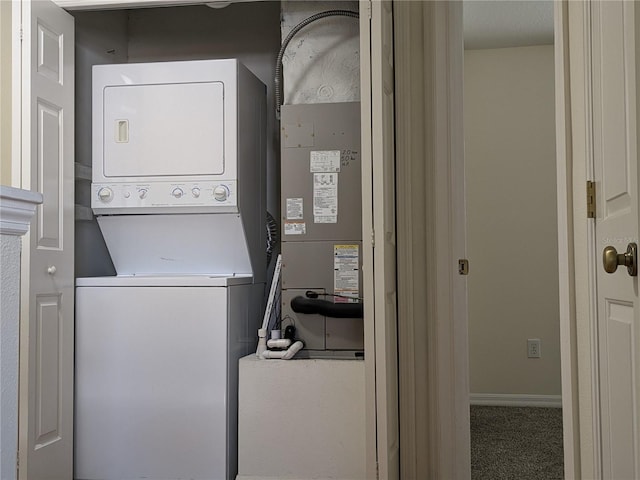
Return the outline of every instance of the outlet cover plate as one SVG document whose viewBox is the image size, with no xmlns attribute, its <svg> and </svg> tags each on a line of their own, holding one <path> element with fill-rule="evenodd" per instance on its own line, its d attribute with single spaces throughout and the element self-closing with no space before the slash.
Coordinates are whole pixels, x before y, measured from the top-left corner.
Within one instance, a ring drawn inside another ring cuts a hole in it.
<svg viewBox="0 0 640 480">
<path fill-rule="evenodd" d="M 540 339 L 528 339 L 527 342 L 527 354 L 528 358 L 541 358 Z"/>
</svg>

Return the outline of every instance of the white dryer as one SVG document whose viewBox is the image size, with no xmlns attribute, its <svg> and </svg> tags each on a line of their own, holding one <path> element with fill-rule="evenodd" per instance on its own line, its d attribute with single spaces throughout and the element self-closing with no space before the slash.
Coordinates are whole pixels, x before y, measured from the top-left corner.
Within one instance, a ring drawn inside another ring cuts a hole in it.
<svg viewBox="0 0 640 480">
<path fill-rule="evenodd" d="M 261 319 L 266 271 L 265 142 L 266 88 L 237 60 L 198 61 L 96 66 L 93 72 L 93 163 L 92 204 L 118 276 L 76 279 L 75 478 L 81 480 L 164 479 L 234 480 L 237 469 L 237 409 L 238 359 L 255 349 L 255 334 Z"/>
</svg>

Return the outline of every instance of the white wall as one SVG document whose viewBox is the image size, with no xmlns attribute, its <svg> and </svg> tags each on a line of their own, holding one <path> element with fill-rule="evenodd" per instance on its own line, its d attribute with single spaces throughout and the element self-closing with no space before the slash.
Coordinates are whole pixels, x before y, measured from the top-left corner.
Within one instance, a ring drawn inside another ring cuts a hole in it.
<svg viewBox="0 0 640 480">
<path fill-rule="evenodd" d="M 365 395 L 364 362 L 341 360 L 260 360 L 253 354 L 239 360 L 238 480 L 300 480 L 323 479 L 362 480 L 366 479 Z"/>
<path fill-rule="evenodd" d="M 553 45 L 465 51 L 465 133 L 468 233 L 468 251 L 470 262 L 469 289 L 469 336 L 471 394 L 508 394 L 561 395 L 560 372 L 555 155 L 554 72 Z M 542 358 L 527 359 L 527 338 L 540 338 Z"/>
<path fill-rule="evenodd" d="M 18 442 L 18 400 L 19 370 L 18 366 L 19 352 L 19 325 L 21 236 L 27 232 L 37 204 L 43 202 L 41 194 L 0 185 L 0 480 L 15 480 Z"/>
<path fill-rule="evenodd" d="M 21 238 L 17 236 L 0 235 L 0 260 L 1 270 L 0 295 L 0 479 L 5 480 L 15 479 L 18 427 L 18 330 L 20 262 L 20 252 Z"/>
<path fill-rule="evenodd" d="M 0 185 L 11 185 L 11 93 L 11 29 L 11 12 L 12 2 L 6 1 L 0 1 Z"/>
</svg>

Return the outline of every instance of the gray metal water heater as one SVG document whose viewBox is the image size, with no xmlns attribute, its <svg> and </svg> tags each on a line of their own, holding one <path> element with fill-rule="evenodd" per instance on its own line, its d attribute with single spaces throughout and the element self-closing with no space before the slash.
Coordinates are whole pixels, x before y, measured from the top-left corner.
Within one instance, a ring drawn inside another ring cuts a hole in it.
<svg viewBox="0 0 640 480">
<path fill-rule="evenodd" d="M 360 102 L 327 104 L 283 105 L 281 113 L 281 140 L 282 282 L 282 329 L 291 324 L 295 325 L 298 338 L 304 342 L 305 348 L 299 356 L 338 358 L 362 358 L 364 350 L 362 308 L 362 241 L 360 134 Z M 315 312 L 317 305 L 327 307 Z"/>
</svg>

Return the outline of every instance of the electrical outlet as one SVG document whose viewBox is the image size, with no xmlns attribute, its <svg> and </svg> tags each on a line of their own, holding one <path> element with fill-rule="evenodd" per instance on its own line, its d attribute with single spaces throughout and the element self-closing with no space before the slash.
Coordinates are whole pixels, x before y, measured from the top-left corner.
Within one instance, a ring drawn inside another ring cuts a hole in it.
<svg viewBox="0 0 640 480">
<path fill-rule="evenodd" d="M 528 339 L 527 344 L 528 358 L 540 358 L 541 356 L 540 343 L 540 339 Z"/>
</svg>

